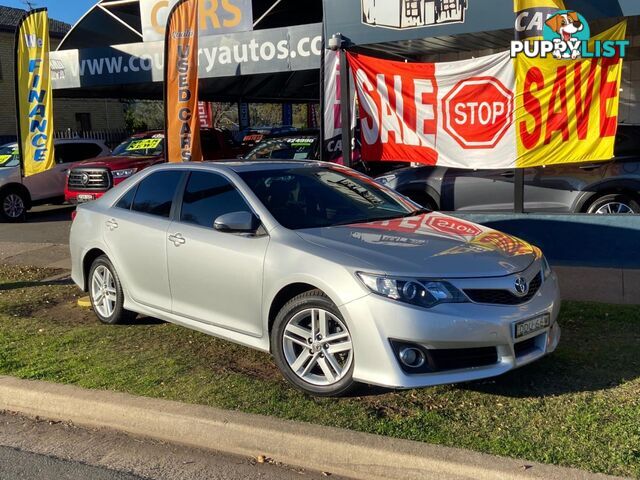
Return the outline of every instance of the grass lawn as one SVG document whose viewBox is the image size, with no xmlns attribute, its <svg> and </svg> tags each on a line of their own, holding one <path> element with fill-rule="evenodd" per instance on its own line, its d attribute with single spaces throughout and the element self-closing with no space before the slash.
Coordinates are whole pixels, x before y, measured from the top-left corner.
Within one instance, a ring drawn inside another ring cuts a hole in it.
<svg viewBox="0 0 640 480">
<path fill-rule="evenodd" d="M 91 312 L 74 306 L 79 292 L 75 287 L 41 282 L 55 271 L 0 266 L 0 374 L 76 385 L 87 388 L 106 389 L 280 417 L 449 446 L 468 448 L 483 452 L 640 478 L 640 308 L 567 303 L 562 312 L 563 341 L 557 353 L 531 366 L 488 381 L 402 392 L 363 390 L 362 396 L 343 399 L 313 399 L 297 392 L 284 382 L 269 356 L 172 325 L 146 319 L 124 326 L 109 327 L 99 324 Z"/>
</svg>

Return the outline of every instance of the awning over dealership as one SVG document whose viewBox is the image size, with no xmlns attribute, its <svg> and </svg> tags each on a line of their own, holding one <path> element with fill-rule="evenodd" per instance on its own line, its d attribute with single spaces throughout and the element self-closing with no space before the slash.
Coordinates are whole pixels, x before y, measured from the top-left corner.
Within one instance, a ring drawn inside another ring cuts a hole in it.
<svg viewBox="0 0 640 480">
<path fill-rule="evenodd" d="M 399 57 L 409 59 L 451 52 L 470 52 L 488 49 L 507 49 L 514 37 L 514 0 L 453 0 L 446 2 L 439 0 L 426 0 L 418 2 L 414 0 L 395 0 L 398 13 L 406 10 L 413 3 L 425 3 L 425 10 L 430 6 L 436 11 L 438 4 L 452 4 L 460 6 L 457 16 L 426 17 L 419 21 L 403 20 L 403 15 L 390 17 L 387 10 L 389 2 L 376 2 L 372 0 L 324 0 L 324 33 L 327 38 L 339 33 L 350 48 L 384 57 Z M 564 0 L 567 8 L 575 9 L 585 16 L 596 30 L 612 25 L 621 17 L 630 17 L 640 15 L 640 0 Z"/>
<path fill-rule="evenodd" d="M 322 2 L 300 2 L 296 0 L 240 0 L 249 5 L 250 19 L 243 19 L 249 31 L 231 32 L 215 35 L 200 35 L 200 62 L 201 96 L 203 100 L 236 101 L 317 101 L 319 97 L 319 73 L 322 45 Z M 164 42 L 154 37 L 147 41 L 144 11 L 157 5 L 166 9 L 167 0 L 101 0 L 76 24 L 51 56 L 53 86 L 57 96 L 73 97 L 128 98 L 162 98 Z M 212 26 L 213 21 L 206 14 L 201 17 L 202 25 Z M 218 2 L 208 2 L 206 8 Z"/>
</svg>

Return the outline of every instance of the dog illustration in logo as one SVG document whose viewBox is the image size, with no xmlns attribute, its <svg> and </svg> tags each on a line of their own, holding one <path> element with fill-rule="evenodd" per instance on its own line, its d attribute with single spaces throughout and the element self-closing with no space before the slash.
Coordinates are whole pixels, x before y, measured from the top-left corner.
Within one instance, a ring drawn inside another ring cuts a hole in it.
<svg viewBox="0 0 640 480">
<path fill-rule="evenodd" d="M 583 31 L 584 25 L 577 12 L 573 11 L 557 14 L 551 17 L 546 21 L 546 25 L 554 32 L 561 37 L 553 40 L 556 47 L 553 53 L 554 57 L 558 59 L 566 58 L 577 59 L 582 55 L 578 49 L 571 49 L 567 47 L 575 41 L 580 41 L 574 36 L 579 32 Z"/>
</svg>

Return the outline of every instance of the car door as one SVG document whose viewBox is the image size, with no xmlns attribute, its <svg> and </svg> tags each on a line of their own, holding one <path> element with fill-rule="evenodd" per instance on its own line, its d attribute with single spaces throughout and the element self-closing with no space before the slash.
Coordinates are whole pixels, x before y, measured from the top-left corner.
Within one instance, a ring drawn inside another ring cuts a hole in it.
<svg viewBox="0 0 640 480">
<path fill-rule="evenodd" d="M 213 228 L 215 219 L 224 214 L 242 211 L 252 211 L 247 202 L 230 180 L 216 172 L 192 171 L 185 188 L 177 221 L 170 226 L 169 233 L 171 238 L 167 237 L 169 274 L 171 279 L 172 309 L 174 314 L 205 323 L 256 336 L 262 335 L 261 309 L 264 260 L 269 242 L 268 235 L 237 235 L 219 232 Z"/>
<path fill-rule="evenodd" d="M 525 188 L 524 193 L 525 211 L 530 212 L 571 212 L 574 204 L 580 195 L 590 186 L 598 183 L 604 176 L 609 162 L 595 162 L 568 164 L 562 164 L 526 169 L 525 174 Z"/>
<path fill-rule="evenodd" d="M 471 170 L 452 168 L 447 170 L 443 178 L 441 198 L 441 209 L 445 211 L 481 211 L 512 212 L 514 208 L 514 179 L 515 173 L 513 169 L 493 170 Z"/>
<path fill-rule="evenodd" d="M 169 312 L 171 308 L 171 298 L 167 265 L 167 232 L 171 223 L 170 217 L 178 186 L 183 176 L 183 170 L 163 170 L 151 174 L 145 178 L 135 187 L 127 192 L 110 211 L 103 229 L 105 241 L 109 248 L 111 256 L 125 289 L 133 300 L 140 304 Z"/>
<path fill-rule="evenodd" d="M 99 145 L 93 142 L 72 142 L 55 144 L 55 166 L 51 169 L 45 172 L 29 177 L 25 178 L 25 184 L 31 193 L 32 199 L 37 200 L 60 198 L 64 197 L 64 190 L 67 173 L 71 164 L 101 155 L 103 151 Z"/>
</svg>

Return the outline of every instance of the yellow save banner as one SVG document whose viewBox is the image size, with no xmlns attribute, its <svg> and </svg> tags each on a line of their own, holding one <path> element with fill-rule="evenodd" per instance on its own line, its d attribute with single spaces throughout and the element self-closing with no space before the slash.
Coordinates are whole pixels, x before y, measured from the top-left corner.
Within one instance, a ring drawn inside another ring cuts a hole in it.
<svg viewBox="0 0 640 480">
<path fill-rule="evenodd" d="M 516 72 L 516 108 L 515 123 L 518 153 L 516 167 L 521 168 L 536 166 L 612 159 L 613 158 L 619 106 L 619 95 L 622 72 L 622 57 L 560 60 L 554 58 L 529 58 L 524 55 L 519 55 L 514 61 Z M 624 40 L 626 35 L 626 20 L 590 40 L 590 51 L 597 41 L 614 40 Z"/>
<path fill-rule="evenodd" d="M 53 126 L 53 108 L 52 104 L 49 53 L 49 31 L 47 10 L 43 8 L 30 11 L 21 20 L 16 31 L 15 48 L 17 121 L 18 125 L 18 143 L 25 177 L 44 172 L 54 167 Z"/>
</svg>

